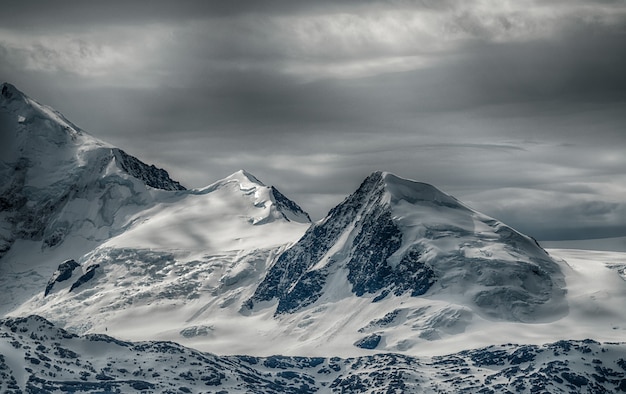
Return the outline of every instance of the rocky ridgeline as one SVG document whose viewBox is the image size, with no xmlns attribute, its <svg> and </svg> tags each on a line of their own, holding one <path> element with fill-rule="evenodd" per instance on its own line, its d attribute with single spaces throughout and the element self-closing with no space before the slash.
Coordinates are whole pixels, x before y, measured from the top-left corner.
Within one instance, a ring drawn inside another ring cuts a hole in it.
<svg viewBox="0 0 626 394">
<path fill-rule="evenodd" d="M 186 188 L 176 181 L 170 178 L 168 172 L 165 170 L 152 165 L 148 165 L 118 148 L 113 148 L 112 152 L 122 169 L 134 177 L 141 180 L 147 185 L 154 188 L 164 190 L 186 190 Z"/>
</svg>

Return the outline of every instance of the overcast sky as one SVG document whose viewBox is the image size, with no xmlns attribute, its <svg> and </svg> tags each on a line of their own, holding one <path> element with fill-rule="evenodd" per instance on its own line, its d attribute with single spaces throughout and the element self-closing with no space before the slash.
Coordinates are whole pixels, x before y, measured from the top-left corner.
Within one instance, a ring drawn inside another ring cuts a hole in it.
<svg viewBox="0 0 626 394">
<path fill-rule="evenodd" d="M 4 1 L 0 15 L 0 80 L 10 82 L 30 96 L 57 109 L 84 130 L 170 172 L 171 176 L 189 188 L 202 187 L 243 167 L 268 184 L 273 184 L 318 219 L 355 189 L 366 175 L 376 170 L 387 170 L 403 177 L 431 183 L 477 209 L 539 239 L 587 238 L 626 235 L 626 1 L 587 1 L 565 0 L 457 1 L 435 0 L 374 2 L 336 1 L 46 1 Z"/>
</svg>

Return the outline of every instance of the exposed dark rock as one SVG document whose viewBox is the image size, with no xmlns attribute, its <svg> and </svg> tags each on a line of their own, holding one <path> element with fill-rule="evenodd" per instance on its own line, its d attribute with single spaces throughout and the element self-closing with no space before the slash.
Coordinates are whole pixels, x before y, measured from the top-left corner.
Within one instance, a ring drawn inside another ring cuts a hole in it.
<svg viewBox="0 0 626 394">
<path fill-rule="evenodd" d="M 374 173 L 363 182 L 357 191 L 329 212 L 328 216 L 322 223 L 312 226 L 304 235 L 299 242 L 280 256 L 247 304 L 250 308 L 255 302 L 278 299 L 277 314 L 291 312 L 312 304 L 319 298 L 329 275 L 335 271 L 335 261 L 329 262 L 326 267 L 311 270 L 350 226 L 360 229 L 352 242 L 346 265 L 349 270 L 347 279 L 352 286 L 352 292 L 359 296 L 369 293 L 384 292 L 398 295 L 408 291 L 415 296 L 424 294 L 435 280 L 431 267 L 419 260 L 421 252 L 416 245 L 406 252 L 399 263 L 393 266 L 388 263 L 388 258 L 399 249 L 402 243 L 402 233 L 391 217 L 388 207 L 382 203 L 384 188 L 381 173 Z"/>
<path fill-rule="evenodd" d="M 73 283 L 69 291 L 71 292 L 73 291 L 90 280 L 95 276 L 96 270 L 96 269 L 100 267 L 99 263 L 95 265 L 93 265 L 88 268 L 86 273 L 85 273 L 80 277 L 79 277 L 75 283 Z"/>
<path fill-rule="evenodd" d="M 171 179 L 167 171 L 163 169 L 158 168 L 153 165 L 148 165 L 118 148 L 114 148 L 112 151 L 122 169 L 134 177 L 141 180 L 146 184 L 154 188 L 165 190 L 187 190 L 179 183 Z"/>
<path fill-rule="evenodd" d="M 80 266 L 76 261 L 72 260 L 67 260 L 59 265 L 58 269 L 55 272 L 50 280 L 49 280 L 45 290 L 44 296 L 47 296 L 53 288 L 54 284 L 62 282 L 67 280 L 71 278 L 73 271 Z"/>
<path fill-rule="evenodd" d="M 375 349 L 379 344 L 382 338 L 380 335 L 376 334 L 372 334 L 361 339 L 354 343 L 354 346 L 365 349 Z"/>
<path fill-rule="evenodd" d="M 284 218 L 289 221 L 289 219 L 284 212 L 291 212 L 297 216 L 303 217 L 309 222 L 311 222 L 311 219 L 308 213 L 303 210 L 300 206 L 285 196 L 277 189 L 273 186 L 271 186 L 271 192 L 274 198 L 274 201 L 278 210 L 282 213 Z"/>
</svg>

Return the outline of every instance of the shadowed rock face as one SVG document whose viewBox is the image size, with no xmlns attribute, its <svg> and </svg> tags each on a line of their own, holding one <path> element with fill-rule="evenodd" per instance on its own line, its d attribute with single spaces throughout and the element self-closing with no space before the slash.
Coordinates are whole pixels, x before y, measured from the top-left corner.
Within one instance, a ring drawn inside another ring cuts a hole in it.
<svg viewBox="0 0 626 394">
<path fill-rule="evenodd" d="M 46 287 L 45 291 L 44 296 L 47 296 L 53 288 L 55 284 L 65 281 L 71 278 L 73 271 L 80 266 L 76 261 L 72 260 L 68 260 L 60 264 L 57 270 L 49 281 Z"/>
<path fill-rule="evenodd" d="M 129 174 L 136 178 L 141 180 L 147 185 L 154 188 L 165 190 L 187 190 L 180 183 L 171 179 L 165 170 L 158 168 L 153 165 L 148 165 L 134 157 L 129 155 L 120 149 L 116 148 L 112 150 L 121 168 Z"/>
<path fill-rule="evenodd" d="M 289 221 L 288 213 L 298 218 L 300 217 L 307 222 L 311 222 L 311 219 L 308 213 L 303 210 L 300 206 L 285 196 L 277 189 L 273 186 L 271 186 L 271 193 L 277 208 L 282 214 L 285 219 Z"/>
<path fill-rule="evenodd" d="M 390 294 L 420 296 L 428 292 L 458 295 L 480 313 L 491 318 L 519 321 L 539 321 L 550 313 L 544 307 L 557 314 L 563 313 L 563 277 L 557 265 L 536 242 L 495 220 L 474 211 L 432 186 L 399 178 L 389 174 L 377 172 L 369 176 L 353 194 L 333 209 L 323 221 L 311 227 L 297 243 L 279 257 L 246 305 L 249 309 L 259 302 L 277 300 L 277 314 L 294 312 L 316 303 L 325 293 L 334 291 L 327 286 L 342 274 L 355 296 L 374 295 L 373 302 L 381 301 Z M 553 302 L 556 306 L 546 307 Z"/>
<path fill-rule="evenodd" d="M 277 313 L 292 312 L 315 302 L 321 295 L 329 275 L 337 269 L 340 262 L 337 256 L 321 268 L 311 270 L 339 241 L 346 230 L 352 226 L 360 229 L 353 239 L 349 257 L 345 263 L 349 271 L 348 280 L 352 286 L 352 291 L 358 296 L 383 290 L 400 294 L 408 290 L 417 295 L 423 294 L 431 285 L 432 272 L 427 265 L 419 263 L 416 258 L 419 253 L 415 251 L 406 254 L 399 265 L 392 269 L 387 263 L 387 259 L 400 248 L 403 234 L 391 218 L 390 213 L 382 204 L 384 193 L 381 173 L 375 173 L 364 181 L 358 190 L 331 211 L 325 220 L 309 229 L 299 242 L 280 256 L 257 290 L 249 305 L 256 301 L 266 301 L 275 298 L 279 300 Z"/>
<path fill-rule="evenodd" d="M 96 269 L 100 267 L 98 263 L 94 265 L 89 267 L 85 273 L 80 277 L 79 277 L 77 281 L 73 283 L 69 291 L 71 292 L 86 283 L 90 280 L 94 278 L 96 271 Z"/>
<path fill-rule="evenodd" d="M 376 334 L 372 334 L 368 336 L 361 339 L 354 343 L 354 346 L 365 349 L 375 349 L 379 344 L 381 340 L 381 336 Z"/>
</svg>

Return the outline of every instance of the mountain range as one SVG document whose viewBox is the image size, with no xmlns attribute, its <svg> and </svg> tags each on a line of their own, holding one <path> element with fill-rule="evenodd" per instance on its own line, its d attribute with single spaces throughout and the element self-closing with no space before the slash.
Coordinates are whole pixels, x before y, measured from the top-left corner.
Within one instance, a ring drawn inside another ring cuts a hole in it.
<svg viewBox="0 0 626 394">
<path fill-rule="evenodd" d="M 2 287 L 0 361 L 10 388 L 105 390 L 122 387 L 167 392 L 166 381 L 177 380 L 192 392 L 203 376 L 225 390 L 273 392 L 358 391 L 359 385 L 377 390 L 430 388 L 431 392 L 466 389 L 470 392 L 516 387 L 526 393 L 520 377 L 533 371 L 546 388 L 598 390 L 625 389 L 626 347 L 618 341 L 624 336 L 626 314 L 620 306 L 626 293 L 620 256 L 592 262 L 563 251 L 559 258 L 541 247 L 537 241 L 475 210 L 433 186 L 377 171 L 368 176 L 358 189 L 316 223 L 296 202 L 243 169 L 202 188 L 188 189 L 169 177 L 168 173 L 86 133 L 58 113 L 5 83 L 0 90 L 0 124 L 3 144 L 0 165 L 0 283 Z M 150 360 L 167 359 L 168 368 L 182 368 L 179 375 L 163 371 L 133 375 L 141 352 Z M 576 360 L 576 369 L 546 361 L 549 353 Z M 115 354 L 108 365 L 90 366 L 75 361 L 88 359 L 95 365 L 103 354 Z M 388 371 L 387 382 L 371 385 L 383 378 L 369 372 L 378 367 Z M 588 347 L 598 354 L 598 364 L 582 358 Z M 171 354 L 199 360 L 197 364 L 175 361 Z M 511 363 L 514 354 L 533 354 L 523 362 Z M 466 350 L 521 341 L 520 345 Z M 159 341 L 174 341 L 210 354 Z M 483 365 L 498 366 L 496 372 L 482 369 Z M 55 356 L 34 349 L 52 348 Z M 67 350 L 61 346 L 58 338 L 66 338 Z M 492 361 L 477 365 L 482 356 Z M 202 375 L 201 368 L 217 371 Z"/>
</svg>

